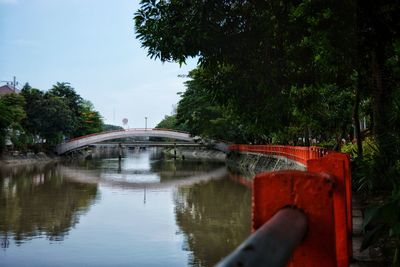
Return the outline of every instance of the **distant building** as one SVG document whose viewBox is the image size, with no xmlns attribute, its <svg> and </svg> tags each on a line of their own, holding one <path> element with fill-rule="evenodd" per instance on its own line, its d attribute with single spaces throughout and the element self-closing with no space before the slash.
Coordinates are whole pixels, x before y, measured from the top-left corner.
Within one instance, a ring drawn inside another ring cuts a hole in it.
<svg viewBox="0 0 400 267">
<path fill-rule="evenodd" d="M 15 87 L 11 85 L 7 84 L 8 85 L 4 85 L 0 87 L 0 96 L 7 94 L 14 93 L 20 94 L 20 90 L 19 90 Z"/>
</svg>

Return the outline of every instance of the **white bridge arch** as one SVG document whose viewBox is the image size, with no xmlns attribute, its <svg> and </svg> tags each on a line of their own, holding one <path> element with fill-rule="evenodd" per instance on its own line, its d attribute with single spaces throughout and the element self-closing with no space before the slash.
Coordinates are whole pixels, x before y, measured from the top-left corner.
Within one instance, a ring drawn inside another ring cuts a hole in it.
<svg viewBox="0 0 400 267">
<path fill-rule="evenodd" d="M 136 129 L 132 129 L 113 131 L 105 132 L 88 135 L 73 139 L 61 144 L 57 145 L 56 150 L 55 148 L 56 153 L 60 155 L 70 151 L 74 150 L 93 144 L 108 140 L 125 138 L 130 137 L 159 137 L 168 138 L 185 141 L 191 142 L 195 142 L 194 138 L 189 135 L 189 133 L 181 132 L 165 129 L 138 129 L 134 128 Z"/>
</svg>

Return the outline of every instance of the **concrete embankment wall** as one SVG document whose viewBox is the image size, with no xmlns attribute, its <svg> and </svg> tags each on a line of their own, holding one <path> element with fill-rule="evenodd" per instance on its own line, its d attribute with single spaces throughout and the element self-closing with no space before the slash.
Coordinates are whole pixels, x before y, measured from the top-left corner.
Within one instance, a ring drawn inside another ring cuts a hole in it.
<svg viewBox="0 0 400 267">
<path fill-rule="evenodd" d="M 225 161 L 226 159 L 226 154 L 220 151 L 213 150 L 205 148 L 199 147 L 187 148 L 181 147 L 177 147 L 176 150 L 176 155 L 177 159 L 198 160 L 206 160 L 221 161 Z M 163 152 L 167 157 L 174 157 L 174 149 L 172 148 L 167 148 L 169 149 L 164 149 Z"/>
<path fill-rule="evenodd" d="M 254 175 L 258 173 L 265 172 L 281 170 L 306 170 L 306 166 L 295 161 L 289 159 L 285 157 L 259 153 L 249 152 L 244 152 L 232 151 L 227 157 L 226 161 L 228 166 L 233 169 L 249 175 Z"/>
<path fill-rule="evenodd" d="M 20 165 L 39 164 L 59 161 L 61 158 L 51 154 L 46 154 L 42 152 L 36 153 L 36 154 L 31 152 L 25 153 L 17 153 L 15 152 L 14 154 L 2 155 L 0 155 L 0 167 L 9 166 Z"/>
</svg>

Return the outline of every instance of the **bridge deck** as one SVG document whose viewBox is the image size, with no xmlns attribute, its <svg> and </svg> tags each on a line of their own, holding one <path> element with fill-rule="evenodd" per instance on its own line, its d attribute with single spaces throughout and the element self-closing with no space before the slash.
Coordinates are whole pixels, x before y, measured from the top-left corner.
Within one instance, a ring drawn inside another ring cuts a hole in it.
<svg viewBox="0 0 400 267">
<path fill-rule="evenodd" d="M 60 144 L 56 147 L 56 153 L 60 155 L 72 150 L 74 150 L 93 144 L 101 142 L 115 139 L 119 139 L 133 137 L 154 137 L 169 138 L 169 139 L 185 141 L 194 143 L 195 139 L 188 133 L 181 132 L 163 129 L 138 129 L 134 128 L 136 129 L 131 129 L 98 133 L 80 137 L 70 140 L 67 142 Z"/>
</svg>

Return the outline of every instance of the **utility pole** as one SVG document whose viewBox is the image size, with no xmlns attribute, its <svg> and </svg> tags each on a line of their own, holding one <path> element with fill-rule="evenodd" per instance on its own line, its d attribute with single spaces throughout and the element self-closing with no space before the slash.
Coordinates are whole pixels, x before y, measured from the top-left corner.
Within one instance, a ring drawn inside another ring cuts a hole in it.
<svg viewBox="0 0 400 267">
<path fill-rule="evenodd" d="M 113 125 L 115 125 L 115 108 L 113 108 Z"/>
<path fill-rule="evenodd" d="M 147 117 L 145 117 L 145 130 L 147 130 Z"/>
</svg>

